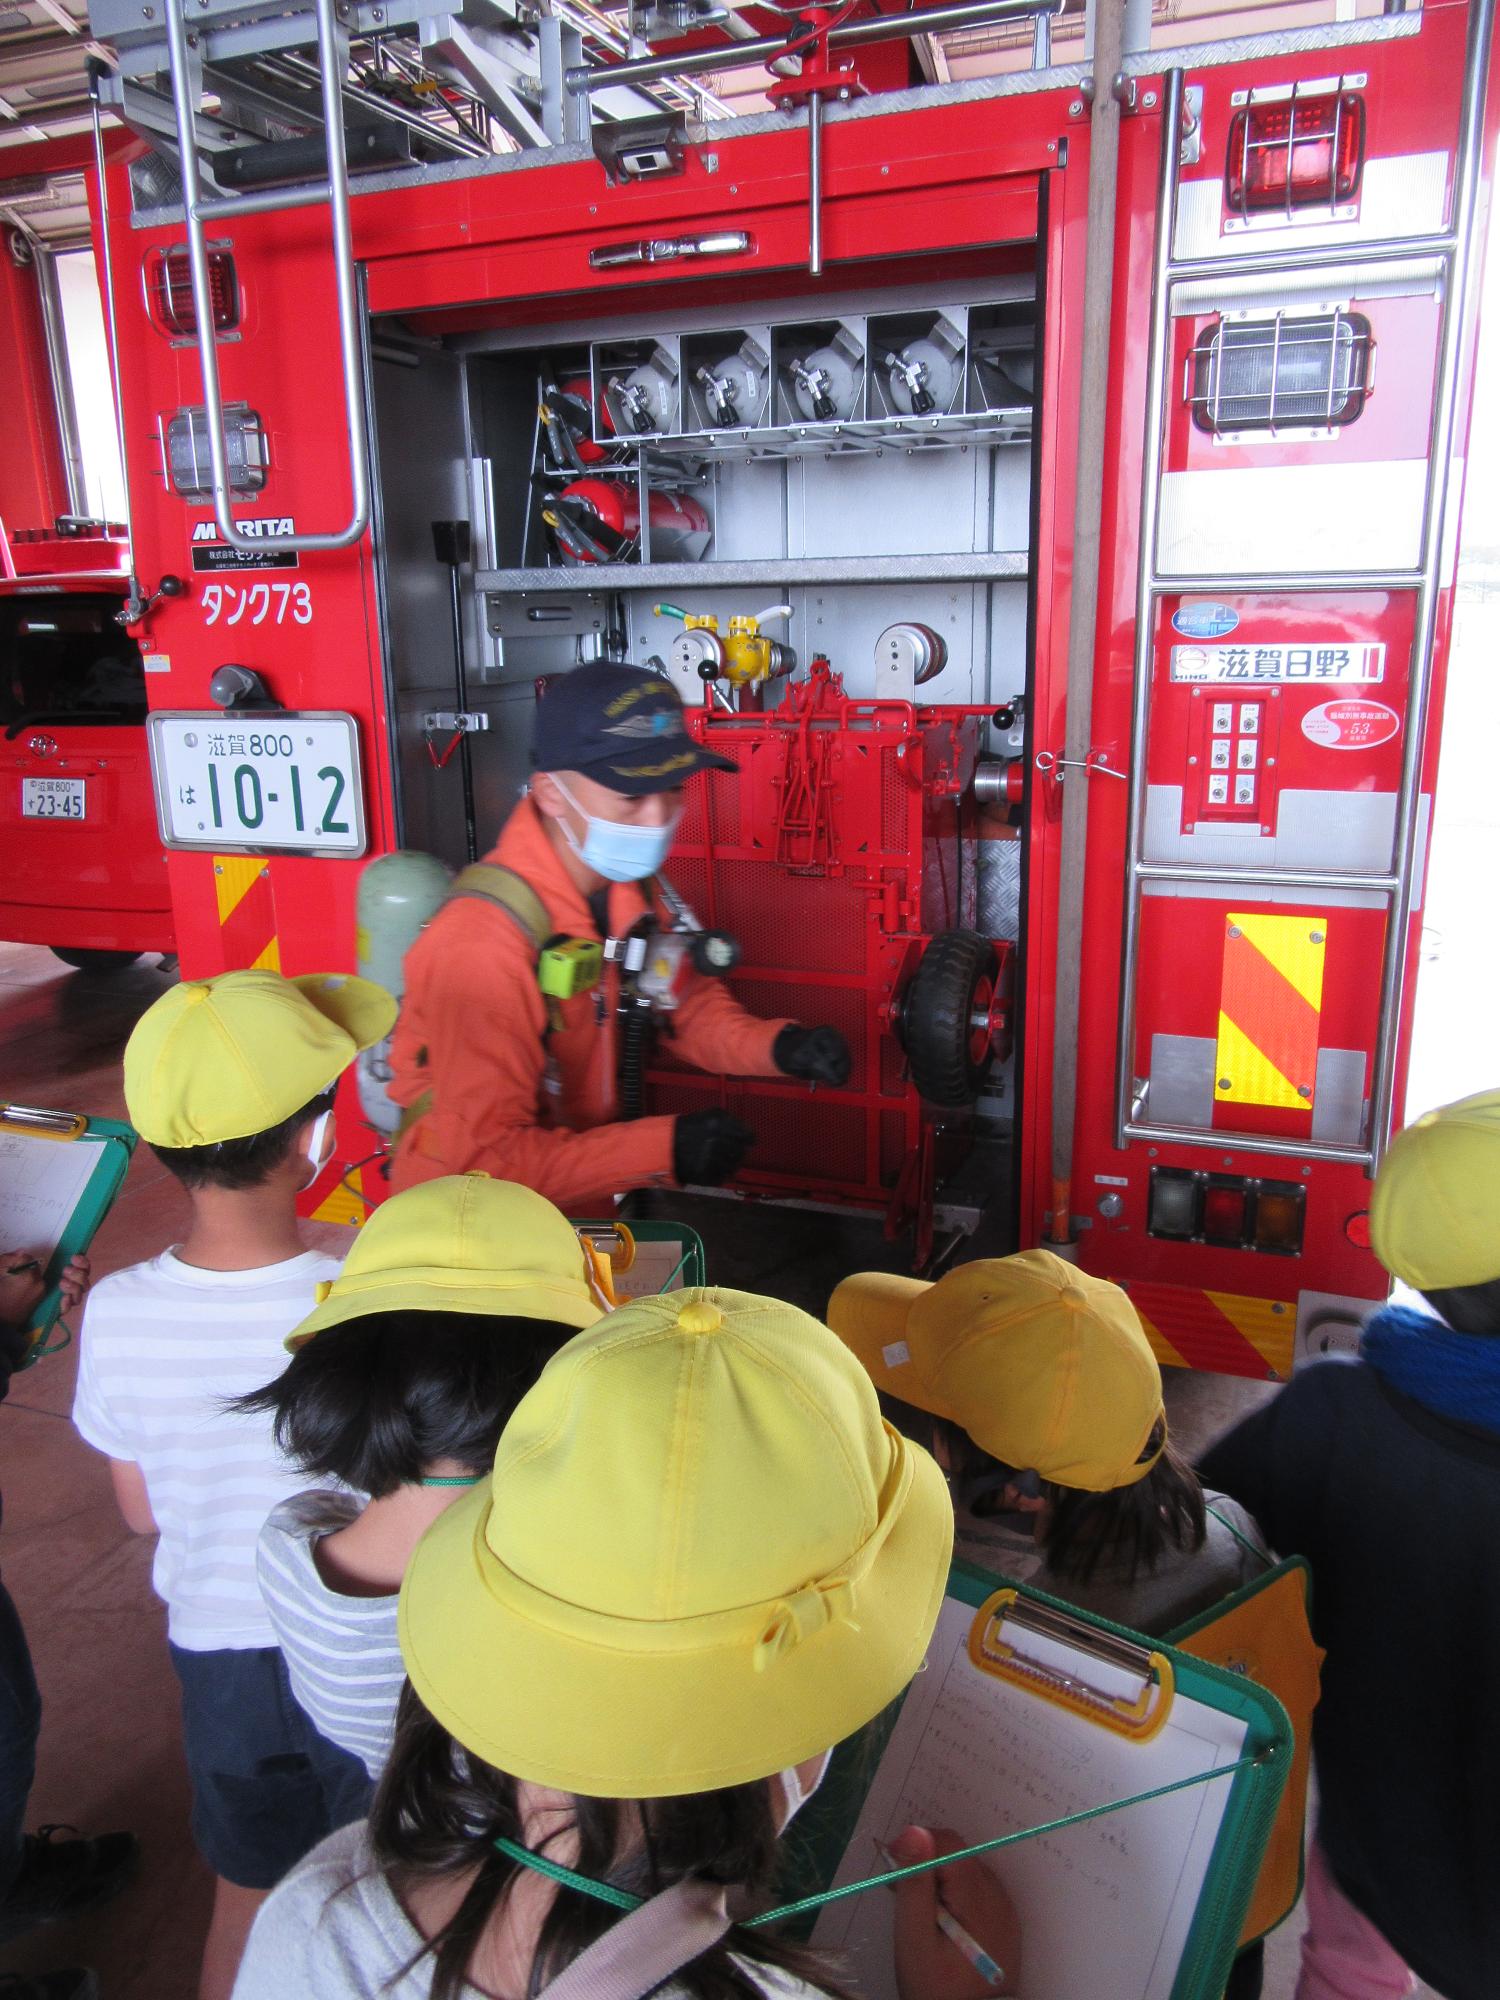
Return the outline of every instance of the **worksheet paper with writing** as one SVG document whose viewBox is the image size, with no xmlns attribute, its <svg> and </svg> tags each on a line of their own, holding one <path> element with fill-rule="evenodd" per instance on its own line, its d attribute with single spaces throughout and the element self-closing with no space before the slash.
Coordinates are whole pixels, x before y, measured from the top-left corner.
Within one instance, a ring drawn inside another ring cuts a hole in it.
<svg viewBox="0 0 1500 2000">
<path fill-rule="evenodd" d="M 1167 1725 L 1149 1744 L 1134 1743 L 1047 1700 L 978 1670 L 966 1653 L 974 1607 L 948 1599 L 921 1672 L 912 1685 L 834 1880 L 835 1886 L 882 1871 L 875 1839 L 888 1843 L 908 1824 L 951 1827 L 970 1845 L 1233 1762 L 1241 1753 L 1247 1725 L 1177 1693 Z M 1169 2000 L 1233 1783 L 1222 1779 L 998 1851 L 983 1862 L 1001 1878 L 1018 1908 L 1024 1941 L 1021 1989 L 1027 2000 Z M 893 1963 L 893 1894 L 878 1888 L 824 1907 L 813 1942 L 848 1954 L 867 2000 L 897 2000 Z M 1086 1654 L 1025 1636 L 1023 1646 L 1101 1690 L 1111 1687 L 1112 1670 Z"/>
<path fill-rule="evenodd" d="M 83 1138 L 67 1142 L 17 1132 L 0 1132 L 0 1252 L 18 1252 L 38 1258 L 44 1265 L 55 1252 L 101 1158 L 101 1142 Z"/>
</svg>

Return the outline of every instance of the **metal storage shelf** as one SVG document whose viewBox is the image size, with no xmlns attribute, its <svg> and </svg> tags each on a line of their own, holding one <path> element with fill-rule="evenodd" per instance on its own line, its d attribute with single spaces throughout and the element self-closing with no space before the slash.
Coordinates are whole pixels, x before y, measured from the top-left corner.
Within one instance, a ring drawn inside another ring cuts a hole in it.
<svg viewBox="0 0 1500 2000">
<path fill-rule="evenodd" d="M 822 456 L 863 455 L 880 451 L 951 449 L 960 446 L 1030 444 L 1033 411 L 1020 408 L 977 415 L 886 416 L 881 418 L 688 433 L 648 437 L 638 441 L 654 459 L 671 461 L 674 455 L 685 460 L 742 459 L 754 462 L 781 462 L 804 454 Z M 623 441 L 616 437 L 604 440 L 617 445 Z"/>
<path fill-rule="evenodd" d="M 1023 551 L 715 561 L 688 563 L 630 563 L 482 570 L 475 573 L 475 587 L 482 593 L 573 593 L 603 589 L 688 589 L 762 585 L 813 586 L 821 584 L 1024 580 L 1028 573 L 1029 556 Z"/>
</svg>

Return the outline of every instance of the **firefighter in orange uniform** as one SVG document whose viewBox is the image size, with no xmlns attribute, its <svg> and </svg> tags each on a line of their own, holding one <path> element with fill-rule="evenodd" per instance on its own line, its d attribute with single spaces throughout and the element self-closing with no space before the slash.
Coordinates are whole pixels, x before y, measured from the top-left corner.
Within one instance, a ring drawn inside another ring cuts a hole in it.
<svg viewBox="0 0 1500 2000">
<path fill-rule="evenodd" d="M 390 1179 L 393 1192 L 441 1175 L 478 1169 L 527 1185 L 575 1216 L 606 1208 L 616 1194 L 641 1186 L 718 1184 L 732 1176 L 753 1141 L 753 1131 L 724 1109 L 620 1120 L 617 1017 L 621 970 L 613 956 L 584 989 L 560 996 L 548 966 L 596 962 L 605 940 L 624 940 L 648 913 L 666 923 L 650 881 L 667 858 L 687 783 L 700 770 L 736 768 L 690 738 L 676 690 L 661 676 L 629 666 L 596 662 L 551 682 L 536 708 L 532 784 L 485 860 L 459 877 L 450 898 L 405 956 L 406 988 L 392 1050 L 392 1096 L 405 1112 Z M 849 1049 L 836 1029 L 757 1019 L 742 1009 L 720 982 L 689 970 L 667 1025 L 673 1055 L 696 1068 L 729 1075 L 791 1077 L 838 1085 L 850 1075 Z"/>
</svg>

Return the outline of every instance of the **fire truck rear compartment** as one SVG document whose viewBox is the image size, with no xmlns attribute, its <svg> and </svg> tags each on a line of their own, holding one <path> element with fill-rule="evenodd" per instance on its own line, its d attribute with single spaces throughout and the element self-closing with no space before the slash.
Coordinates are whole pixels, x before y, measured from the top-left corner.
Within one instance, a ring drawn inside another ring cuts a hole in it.
<svg viewBox="0 0 1500 2000">
<path fill-rule="evenodd" d="M 963 929 L 999 943 L 999 971 L 1012 982 L 1020 949 L 1024 845 L 1020 806 L 1031 676 L 1028 623 L 1037 359 L 1033 247 L 1003 253 L 1004 275 L 758 302 L 751 314 L 727 305 L 424 337 L 419 322 L 374 322 L 370 341 L 380 580 L 402 843 L 463 862 L 465 817 L 456 717 L 467 712 L 475 823 L 483 852 L 523 785 L 537 682 L 603 656 L 661 667 L 743 768 L 807 694 L 812 662 L 824 658 L 843 686 L 823 682 L 814 728 L 841 737 L 821 798 L 798 809 L 785 788 L 770 806 L 745 777 L 695 785 L 671 875 L 703 920 L 736 933 L 744 953 L 734 986 L 755 1011 L 832 1022 L 849 1038 L 856 1064 L 847 1093 L 727 1084 L 658 1065 L 651 1103 L 668 1111 L 724 1100 L 750 1117 L 760 1136 L 748 1184 L 778 1196 L 880 1207 L 914 1171 L 939 1179 L 938 1226 L 973 1227 L 983 1206 L 1008 1214 L 1018 1060 L 1008 1045 L 980 1064 L 962 1047 L 948 1068 L 979 1083 L 975 1106 L 919 1104 L 889 999 L 912 975 L 929 936 Z M 794 672 L 746 692 L 700 678 L 684 620 L 765 615 L 767 635 L 795 654 Z M 471 521 L 471 558 L 458 572 L 465 671 L 456 673 L 449 570 L 434 553 L 434 521 Z M 912 774 L 940 772 L 949 753 L 961 780 L 930 783 L 912 820 Z M 987 805 L 974 797 L 975 760 L 987 765 Z M 775 785 L 801 789 L 805 774 L 791 762 Z"/>
</svg>

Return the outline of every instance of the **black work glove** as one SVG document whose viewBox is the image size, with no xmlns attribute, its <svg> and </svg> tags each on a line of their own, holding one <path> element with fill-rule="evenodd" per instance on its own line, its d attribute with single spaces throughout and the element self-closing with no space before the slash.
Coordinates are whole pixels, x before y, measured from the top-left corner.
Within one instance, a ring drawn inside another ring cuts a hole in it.
<svg viewBox="0 0 1500 2000">
<path fill-rule="evenodd" d="M 679 1115 L 675 1121 L 673 1141 L 673 1174 L 679 1185 L 720 1185 L 731 1177 L 755 1140 L 755 1133 L 732 1113 L 716 1108 Z"/>
<path fill-rule="evenodd" d="M 826 1025 L 808 1028 L 793 1024 L 780 1030 L 773 1046 L 773 1059 L 781 1072 L 790 1077 L 841 1086 L 848 1081 L 851 1070 L 851 1054 L 846 1040 L 837 1029 Z"/>
</svg>

